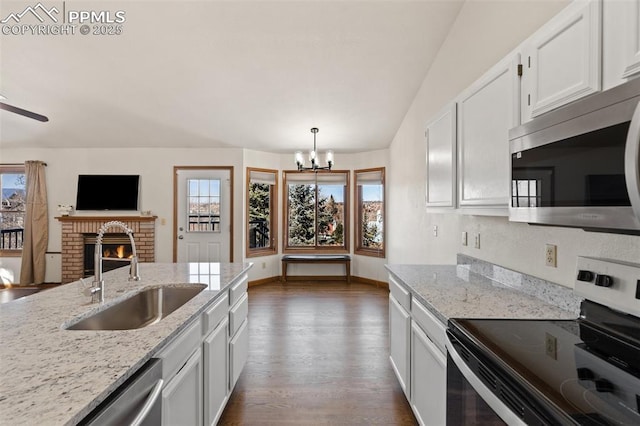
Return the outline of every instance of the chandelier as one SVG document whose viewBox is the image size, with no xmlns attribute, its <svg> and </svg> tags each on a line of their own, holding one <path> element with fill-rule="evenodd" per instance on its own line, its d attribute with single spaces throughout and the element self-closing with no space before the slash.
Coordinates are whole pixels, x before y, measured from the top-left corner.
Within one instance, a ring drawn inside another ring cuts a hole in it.
<svg viewBox="0 0 640 426">
<path fill-rule="evenodd" d="M 309 152 L 310 167 L 306 167 L 304 157 L 302 151 L 297 151 L 295 154 L 295 161 L 299 171 L 311 171 L 315 172 L 319 170 L 331 170 L 334 163 L 333 153 L 334 152 L 330 150 L 326 152 L 326 166 L 320 166 L 320 162 L 317 154 L 316 147 L 316 135 L 319 131 L 319 129 L 314 127 L 310 129 L 314 136 L 313 149 L 313 150 Z"/>
</svg>

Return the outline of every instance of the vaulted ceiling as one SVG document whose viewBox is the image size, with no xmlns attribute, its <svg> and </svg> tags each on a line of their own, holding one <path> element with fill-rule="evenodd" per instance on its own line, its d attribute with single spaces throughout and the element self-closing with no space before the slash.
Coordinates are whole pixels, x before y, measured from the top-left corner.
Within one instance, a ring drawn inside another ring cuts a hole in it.
<svg viewBox="0 0 640 426">
<path fill-rule="evenodd" d="M 44 124 L 6 111 L 0 111 L 0 148 L 59 147 L 240 147 L 273 152 L 289 152 L 312 144 L 311 127 L 319 127 L 318 148 L 346 152 L 358 152 L 388 147 L 460 9 L 461 0 L 425 1 L 337 1 L 133 1 L 121 2 L 43 1 L 44 7 L 57 7 L 66 20 L 70 10 L 124 11 L 126 19 L 120 35 L 81 35 L 78 24 L 73 35 L 0 34 L 0 93 L 8 99 L 4 102 L 46 115 L 50 121 Z M 1 1 L 0 21 L 38 3 Z M 35 17 L 24 15 L 20 24 L 38 24 Z M 4 26 L 16 24 L 10 20 Z"/>
</svg>

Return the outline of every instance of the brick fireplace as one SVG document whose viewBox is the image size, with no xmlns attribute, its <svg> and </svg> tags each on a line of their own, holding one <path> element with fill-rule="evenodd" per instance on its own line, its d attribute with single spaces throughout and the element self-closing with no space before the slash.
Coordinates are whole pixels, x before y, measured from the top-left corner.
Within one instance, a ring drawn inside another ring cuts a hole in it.
<svg viewBox="0 0 640 426">
<path fill-rule="evenodd" d="M 137 253 L 140 262 L 155 262 L 155 226 L 156 216 L 130 216 L 108 217 L 76 216 L 63 216 L 55 218 L 62 223 L 62 283 L 68 283 L 84 277 L 85 238 L 96 235 L 102 225 L 106 222 L 116 220 L 125 223 L 127 227 L 133 230 L 133 234 L 136 245 Z M 108 233 L 121 233 L 119 227 L 108 228 Z"/>
</svg>

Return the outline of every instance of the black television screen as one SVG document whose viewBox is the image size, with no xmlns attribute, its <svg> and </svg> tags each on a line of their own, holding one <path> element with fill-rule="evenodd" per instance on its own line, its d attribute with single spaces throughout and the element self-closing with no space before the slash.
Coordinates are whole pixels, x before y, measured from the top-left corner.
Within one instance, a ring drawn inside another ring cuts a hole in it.
<svg viewBox="0 0 640 426">
<path fill-rule="evenodd" d="M 138 210 L 139 175 L 79 175 L 78 180 L 76 206 L 76 210 Z"/>
</svg>

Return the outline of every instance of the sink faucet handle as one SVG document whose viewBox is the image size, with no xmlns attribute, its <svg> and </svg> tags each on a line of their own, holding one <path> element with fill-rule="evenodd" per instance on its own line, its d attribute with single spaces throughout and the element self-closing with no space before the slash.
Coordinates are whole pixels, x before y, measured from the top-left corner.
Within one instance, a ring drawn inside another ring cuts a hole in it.
<svg viewBox="0 0 640 426">
<path fill-rule="evenodd" d="M 88 297 L 92 297 L 92 303 L 95 303 L 104 301 L 104 297 L 102 289 L 99 285 L 95 287 L 89 287 L 84 290 L 83 294 Z"/>
</svg>

